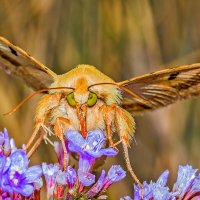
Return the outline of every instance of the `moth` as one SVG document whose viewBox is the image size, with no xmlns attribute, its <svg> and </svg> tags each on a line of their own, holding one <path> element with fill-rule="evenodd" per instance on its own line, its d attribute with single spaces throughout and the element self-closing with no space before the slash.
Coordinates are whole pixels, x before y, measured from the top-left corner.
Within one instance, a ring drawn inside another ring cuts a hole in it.
<svg viewBox="0 0 200 200">
<path fill-rule="evenodd" d="M 52 132 L 58 137 L 62 144 L 64 152 L 64 162 L 66 167 L 68 161 L 64 138 L 64 133 L 70 129 L 80 131 L 85 138 L 88 131 L 99 129 L 106 133 L 109 146 L 116 148 L 120 142 L 123 146 L 127 168 L 136 182 L 140 184 L 139 180 L 134 173 L 129 160 L 128 149 L 130 142 L 133 137 L 135 127 L 135 123 L 132 114 L 141 113 L 154 110 L 168 105 L 180 100 L 189 98 L 200 94 L 200 63 L 171 68 L 132 78 L 128 80 L 120 82 L 116 82 L 104 74 L 94 67 L 89 65 L 80 65 L 65 74 L 58 75 L 18 47 L 14 45 L 4 38 L 0 36 L 0 66 L 7 74 L 19 76 L 32 88 L 36 91 L 15 108 L 12 112 L 19 108 L 23 103 L 35 95 L 40 93 L 44 93 L 37 105 L 35 116 L 35 125 L 34 130 L 25 148 L 30 156 L 40 144 L 42 140 L 46 138 L 47 132 Z M 113 140 L 113 134 L 118 134 L 119 141 L 115 143 Z M 39 139 L 37 136 L 40 131 Z"/>
</svg>

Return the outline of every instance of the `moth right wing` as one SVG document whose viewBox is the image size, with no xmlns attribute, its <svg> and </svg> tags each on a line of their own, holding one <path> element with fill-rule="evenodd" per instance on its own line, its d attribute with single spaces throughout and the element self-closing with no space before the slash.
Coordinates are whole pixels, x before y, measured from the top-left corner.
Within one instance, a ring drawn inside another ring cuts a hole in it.
<svg viewBox="0 0 200 200">
<path fill-rule="evenodd" d="M 127 92 L 122 93 L 122 107 L 134 114 L 143 112 L 147 111 L 151 111 L 174 103 L 179 100 L 188 99 L 192 97 L 200 95 L 200 62 L 195 64 L 182 66 L 166 69 L 152 73 L 137 77 L 131 79 L 118 84 L 133 92 L 133 93 L 137 95 L 136 98 L 132 98 Z"/>
<path fill-rule="evenodd" d="M 54 79 L 57 75 L 52 71 L 41 63 L 32 57 L 23 50 L 20 48 L 14 45 L 4 38 L 0 36 L 0 68 L 2 68 L 7 74 L 12 75 L 16 75 L 22 78 L 26 83 L 29 86 L 35 90 L 38 90 L 49 87 L 49 86 L 54 80 Z"/>
</svg>

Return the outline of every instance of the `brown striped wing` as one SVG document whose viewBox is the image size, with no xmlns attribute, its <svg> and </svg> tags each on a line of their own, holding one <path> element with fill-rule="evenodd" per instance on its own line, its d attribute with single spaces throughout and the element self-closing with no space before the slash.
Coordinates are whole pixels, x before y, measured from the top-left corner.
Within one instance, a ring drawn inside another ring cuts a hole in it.
<svg viewBox="0 0 200 200">
<path fill-rule="evenodd" d="M 22 78 L 27 84 L 29 86 L 35 90 L 46 88 L 54 81 L 54 77 L 57 75 L 48 68 L 29 55 L 24 51 L 18 47 L 14 45 L 4 38 L 0 36 L 0 68 L 2 68 L 7 74 L 12 75 L 16 75 Z"/>
<path fill-rule="evenodd" d="M 142 98 L 146 101 L 146 103 L 142 103 L 132 98 L 129 94 L 124 92 L 122 95 L 123 96 L 122 107 L 129 111 L 133 113 L 141 112 L 149 110 L 154 110 L 166 106 L 175 102 L 179 100 L 186 99 L 194 96 L 198 96 L 200 93 L 200 63 L 188 65 L 171 68 L 159 71 L 138 77 L 119 83 L 121 85 L 127 88 Z"/>
</svg>

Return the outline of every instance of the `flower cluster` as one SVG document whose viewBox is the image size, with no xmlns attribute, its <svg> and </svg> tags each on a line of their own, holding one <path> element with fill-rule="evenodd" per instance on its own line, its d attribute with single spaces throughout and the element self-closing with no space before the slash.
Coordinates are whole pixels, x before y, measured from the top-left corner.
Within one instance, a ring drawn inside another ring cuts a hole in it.
<svg viewBox="0 0 200 200">
<path fill-rule="evenodd" d="M 163 172 L 156 182 L 152 182 L 152 181 L 148 184 L 147 182 L 143 182 L 144 189 L 143 187 L 143 189 L 138 185 L 134 185 L 134 197 L 132 198 L 128 196 L 120 199 L 123 200 L 133 200 L 131 199 L 138 200 L 174 200 L 178 199 L 183 200 L 195 200 L 200 199 L 200 174 L 196 175 L 197 169 L 193 169 L 191 165 L 188 165 L 184 166 L 179 166 L 177 178 L 172 190 L 171 192 L 169 188 L 166 185 L 168 179 L 169 171 L 167 170 Z"/>
<path fill-rule="evenodd" d="M 42 176 L 43 174 L 46 184 L 47 199 L 85 200 L 100 199 L 108 199 L 105 193 L 112 184 L 121 180 L 126 176 L 126 172 L 118 165 L 111 166 L 107 173 L 103 169 L 98 177 L 94 172 L 100 162 L 101 164 L 105 158 L 105 157 L 117 155 L 118 152 L 113 148 L 107 147 L 105 145 L 106 136 L 101 130 L 95 130 L 88 133 L 86 138 L 83 138 L 79 132 L 72 130 L 65 133 L 67 154 L 68 158 L 75 157 L 74 161 L 75 165 L 70 162 L 74 159 L 68 159 L 68 164 L 67 169 L 64 169 L 64 153 L 61 143 L 57 142 L 54 143 L 54 147 L 58 158 L 58 163 L 50 164 L 42 163 L 42 166 L 38 165 L 28 167 L 29 161 L 26 152 L 22 149 L 15 148 L 14 140 L 9 138 L 6 128 L 4 132 L 0 132 L 0 200 L 40 200 L 40 191 L 43 185 Z M 120 200 L 174 200 L 178 199 L 183 200 L 195 200 L 200 199 L 200 174 L 197 175 L 197 170 L 188 165 L 185 166 L 179 166 L 177 179 L 171 191 L 168 186 L 166 186 L 169 174 L 168 170 L 162 173 L 156 182 L 151 181 L 149 184 L 145 181 L 143 183 L 143 188 L 139 185 L 134 185 L 134 192 L 133 197 L 127 196 Z"/>
<path fill-rule="evenodd" d="M 113 156 L 117 154 L 116 150 L 112 148 L 103 148 L 103 145 L 106 138 L 104 133 L 98 130 L 94 130 L 96 131 L 89 132 L 85 140 L 80 133 L 76 131 L 69 131 L 65 134 L 67 142 L 67 147 L 70 152 L 77 153 L 79 156 L 78 167 L 76 171 L 72 166 L 68 166 L 66 171 L 62 171 L 63 159 L 62 160 L 63 153 L 62 148 L 60 143 L 55 143 L 55 149 L 57 153 L 60 164 L 61 165 L 53 164 L 48 165 L 44 162 L 42 166 L 46 182 L 47 188 L 47 194 L 48 198 L 56 197 L 57 199 L 62 198 L 71 200 L 72 199 L 84 199 L 101 198 L 106 199 L 105 192 L 109 187 L 109 186 L 125 177 L 126 173 L 119 165 L 115 165 L 111 167 L 107 174 L 103 169 L 101 174 L 97 181 L 95 181 L 96 177 L 93 173 L 91 173 L 93 165 L 96 159 L 102 156 Z"/>
<path fill-rule="evenodd" d="M 40 166 L 36 165 L 37 166 L 28 167 L 29 162 L 25 151 L 21 149 L 17 149 L 12 139 L 10 140 L 6 129 L 5 128 L 4 133 L 0 131 L 0 195 L 1 199 L 7 199 L 5 200 L 14 199 L 19 200 L 25 198 L 23 197 L 27 197 L 27 199 L 30 199 L 37 195 L 37 190 L 38 192 L 41 188 L 36 186 L 38 181 L 42 174 L 42 170 Z"/>
<path fill-rule="evenodd" d="M 65 171 L 63 168 L 63 157 L 64 155 L 62 147 L 60 143 L 56 142 L 54 146 L 58 157 L 59 164 L 49 164 L 43 163 L 42 166 L 36 165 L 37 166 L 28 167 L 29 162 L 26 153 L 23 149 L 17 149 L 14 143 L 14 139 L 9 139 L 9 137 L 6 129 L 4 133 L 0 132 L 0 200 L 21 200 L 25 199 L 30 200 L 40 200 L 40 190 L 43 184 L 41 177 L 43 174 L 46 182 L 47 199 L 66 199 L 70 200 L 77 199 L 106 199 L 107 197 L 105 194 L 110 185 L 122 179 L 126 176 L 126 172 L 118 165 L 113 165 L 106 175 L 105 170 L 102 170 L 101 174 L 97 180 L 96 176 L 93 172 L 93 167 L 97 159 L 103 156 L 115 156 L 118 152 L 112 148 L 104 148 L 104 143 L 106 138 L 104 132 L 97 130 L 88 133 L 87 137 L 84 139 L 80 133 L 76 131 L 69 131 L 65 134 L 66 140 L 66 146 L 69 154 L 72 153 L 78 155 L 78 164 L 76 169 L 69 165 Z"/>
</svg>

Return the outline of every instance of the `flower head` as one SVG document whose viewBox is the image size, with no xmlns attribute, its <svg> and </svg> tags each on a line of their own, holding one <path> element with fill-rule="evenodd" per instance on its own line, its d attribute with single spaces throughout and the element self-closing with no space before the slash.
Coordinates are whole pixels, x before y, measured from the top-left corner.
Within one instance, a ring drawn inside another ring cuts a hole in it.
<svg viewBox="0 0 200 200">
<path fill-rule="evenodd" d="M 113 156 L 117 154 L 117 151 L 112 148 L 103 148 L 104 142 L 106 138 L 104 133 L 100 130 L 90 131 L 85 139 L 82 136 L 79 132 L 70 130 L 65 135 L 68 142 L 68 147 L 69 151 L 74 152 L 79 154 L 79 165 L 78 174 L 79 180 L 82 184 L 82 187 L 87 186 L 89 186 L 95 182 L 95 176 L 89 172 L 96 158 L 98 158 L 102 156 Z"/>
<path fill-rule="evenodd" d="M 185 200 L 194 199 L 200 199 L 200 174 L 196 175 L 197 170 L 192 168 L 189 164 L 185 166 L 179 166 L 178 174 L 177 179 L 171 192 L 170 190 L 166 185 L 168 179 L 169 171 L 167 170 L 163 172 L 156 182 L 151 181 L 149 184 L 147 182 L 143 182 L 144 189 L 143 189 L 138 185 L 134 185 L 134 200 L 154 200 L 152 199 L 159 200 L 170 200 L 181 199 Z M 126 197 L 120 199 L 125 200 L 132 197 Z"/>
<path fill-rule="evenodd" d="M 193 169 L 192 166 L 188 165 L 184 166 L 179 166 L 177 180 L 175 184 L 174 183 L 173 191 L 177 193 L 180 197 L 183 197 L 186 191 L 190 189 L 191 188 L 194 181 L 196 177 L 196 175 L 195 175 L 197 171 L 197 169 Z"/>
<path fill-rule="evenodd" d="M 117 154 L 118 153 L 115 149 L 111 148 L 103 148 L 103 145 L 106 138 L 104 133 L 100 130 L 90 131 L 85 139 L 82 136 L 79 132 L 70 130 L 65 135 L 68 142 L 68 147 L 69 151 L 73 152 L 78 153 L 80 157 L 79 160 L 79 171 L 88 172 L 91 168 L 96 158 L 98 158 L 102 156 L 113 156 Z"/>
<path fill-rule="evenodd" d="M 112 184 L 119 181 L 125 177 L 126 176 L 126 172 L 122 169 L 120 165 L 114 165 L 109 169 L 108 174 L 105 179 L 104 184 L 104 189 L 106 189 Z"/>
<path fill-rule="evenodd" d="M 104 142 L 106 139 L 105 135 L 102 131 L 98 130 L 88 132 L 86 139 L 84 139 L 80 133 L 76 131 L 71 130 L 67 132 L 66 133 L 65 135 L 68 142 L 68 147 L 70 151 L 78 153 L 81 155 L 86 155 L 94 158 L 98 158 L 104 155 L 107 156 L 115 156 L 118 152 L 112 148 L 103 148 Z"/>
<path fill-rule="evenodd" d="M 40 166 L 33 166 L 28 168 L 28 159 L 26 153 L 22 150 L 17 150 L 11 154 L 9 158 L 7 158 L 7 162 L 9 163 L 4 170 L 1 181 L 1 188 L 5 191 L 9 193 L 14 193 L 12 192 L 18 193 L 26 197 L 30 196 L 34 191 L 34 183 L 37 179 L 41 177 L 42 173 L 42 170 Z"/>
</svg>

